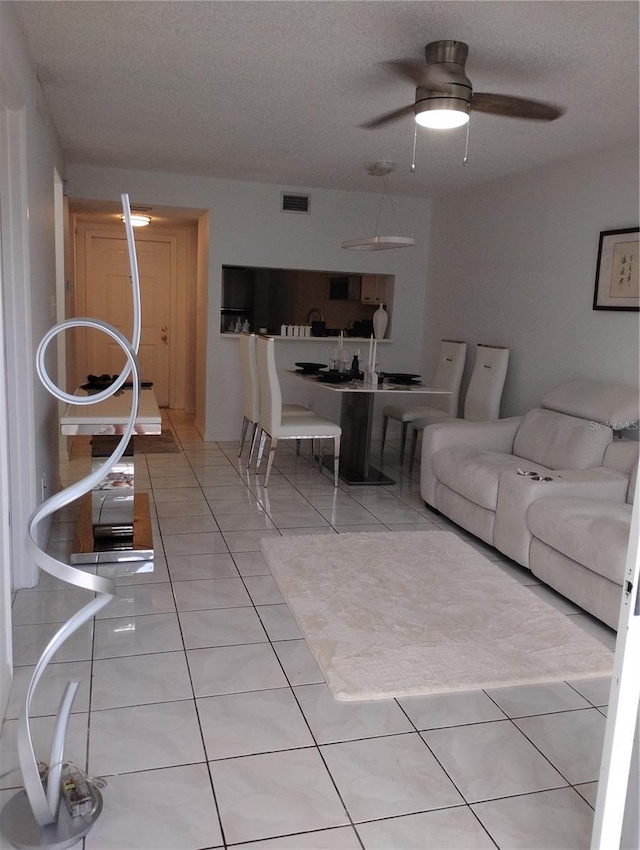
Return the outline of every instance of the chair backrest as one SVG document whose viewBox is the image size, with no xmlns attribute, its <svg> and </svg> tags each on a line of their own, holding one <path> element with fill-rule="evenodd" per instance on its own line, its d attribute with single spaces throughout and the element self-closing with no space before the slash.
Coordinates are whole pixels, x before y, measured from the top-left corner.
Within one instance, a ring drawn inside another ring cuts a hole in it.
<svg viewBox="0 0 640 850">
<path fill-rule="evenodd" d="M 257 369 L 256 350 L 256 335 L 252 333 L 241 333 L 239 340 L 239 346 L 241 363 L 243 387 L 243 414 L 250 422 L 255 423 L 259 421 L 260 411 L 260 398 Z"/>
<path fill-rule="evenodd" d="M 432 380 L 433 386 L 449 390 L 451 395 L 433 395 L 429 401 L 429 405 L 443 410 L 453 417 L 457 418 L 460 388 L 466 358 L 467 342 L 442 339 L 441 343 L 436 370 Z"/>
<path fill-rule="evenodd" d="M 506 347 L 477 344 L 476 359 L 469 385 L 465 396 L 464 409 L 464 419 L 472 421 L 493 421 L 499 418 L 500 403 L 507 372 L 509 351 Z"/>
<path fill-rule="evenodd" d="M 281 390 L 275 363 L 274 339 L 258 335 L 256 339 L 256 347 L 258 380 L 260 395 L 260 409 L 259 422 L 261 427 L 271 436 L 277 435 L 281 425 L 282 405 L 282 399 Z"/>
</svg>

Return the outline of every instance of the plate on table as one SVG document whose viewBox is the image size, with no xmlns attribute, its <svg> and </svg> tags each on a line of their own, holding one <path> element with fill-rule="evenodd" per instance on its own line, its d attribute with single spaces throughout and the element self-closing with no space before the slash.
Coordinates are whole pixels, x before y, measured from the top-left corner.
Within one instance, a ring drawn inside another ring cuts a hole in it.
<svg viewBox="0 0 640 850">
<path fill-rule="evenodd" d="M 327 364 L 316 363 L 308 362 L 296 362 L 296 366 L 298 367 L 297 371 L 306 374 L 318 374 L 321 370 L 326 368 Z"/>
<path fill-rule="evenodd" d="M 336 384 L 348 382 L 352 380 L 352 376 L 348 373 L 343 372 L 339 372 L 335 370 L 330 370 L 327 372 L 320 372 L 318 375 L 318 380 L 327 383 L 334 383 Z"/>
<path fill-rule="evenodd" d="M 420 383 L 421 376 L 417 374 L 405 373 L 385 373 L 384 377 L 390 381 L 391 383 L 408 385 Z"/>
</svg>

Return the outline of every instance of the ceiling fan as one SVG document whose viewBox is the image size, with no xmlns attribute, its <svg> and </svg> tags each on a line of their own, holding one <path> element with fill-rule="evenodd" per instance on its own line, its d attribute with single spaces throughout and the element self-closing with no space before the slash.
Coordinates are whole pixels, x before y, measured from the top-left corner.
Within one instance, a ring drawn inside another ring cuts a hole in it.
<svg viewBox="0 0 640 850">
<path fill-rule="evenodd" d="M 480 112 L 519 119 L 541 121 L 552 121 L 564 114 L 564 109 L 552 104 L 509 95 L 486 93 L 475 93 L 464 70 L 469 48 L 463 41 L 441 40 L 425 45 L 426 63 L 409 60 L 398 60 L 385 63 L 393 72 L 416 85 L 416 94 L 414 103 L 377 117 L 359 126 L 369 129 L 375 129 L 397 120 L 413 112 L 417 123 L 430 128 L 445 129 L 461 126 L 468 122 L 470 111 Z"/>
</svg>

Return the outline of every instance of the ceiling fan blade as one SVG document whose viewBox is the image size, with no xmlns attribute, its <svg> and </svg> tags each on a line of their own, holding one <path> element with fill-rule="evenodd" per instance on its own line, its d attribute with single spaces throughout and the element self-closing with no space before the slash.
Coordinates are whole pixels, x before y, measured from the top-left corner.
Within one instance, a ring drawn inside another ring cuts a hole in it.
<svg viewBox="0 0 640 850">
<path fill-rule="evenodd" d="M 526 120 L 551 121 L 555 120 L 565 113 L 565 109 L 552 104 L 513 96 L 487 93 L 474 93 L 471 102 L 471 110 L 479 112 Z"/>
<path fill-rule="evenodd" d="M 454 84 L 470 85 L 465 73 L 463 67 L 455 63 L 438 63 L 428 65 L 424 62 L 406 59 L 386 61 L 382 63 L 384 67 L 399 77 L 412 83 L 417 87 L 433 90 L 438 90 L 443 86 Z"/>
<path fill-rule="evenodd" d="M 386 113 L 359 125 L 361 128 L 370 129 L 375 129 L 389 123 L 391 123 L 407 115 L 414 113 L 415 104 L 413 103 L 394 111 Z"/>
<path fill-rule="evenodd" d="M 419 61 L 408 59 L 395 60 L 385 61 L 381 63 L 383 67 L 395 75 L 407 81 L 411 82 L 416 86 L 422 86 L 426 75 L 427 67 L 424 61 Z"/>
</svg>

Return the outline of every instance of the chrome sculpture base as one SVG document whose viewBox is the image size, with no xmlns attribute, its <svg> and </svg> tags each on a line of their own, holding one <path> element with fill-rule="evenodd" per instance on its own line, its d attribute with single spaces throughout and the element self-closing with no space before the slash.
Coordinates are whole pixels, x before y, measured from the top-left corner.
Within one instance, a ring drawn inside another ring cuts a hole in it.
<svg viewBox="0 0 640 850">
<path fill-rule="evenodd" d="M 17 850 L 32 850 L 36 848 L 51 850 L 63 850 L 77 844 L 89 831 L 101 813 L 103 804 L 102 796 L 96 788 L 91 788 L 95 803 L 94 810 L 90 815 L 73 818 L 63 800 L 60 804 L 57 822 L 43 826 L 39 825 L 35 819 L 26 791 L 22 790 L 8 801 L 0 813 L 0 832 Z"/>
</svg>

